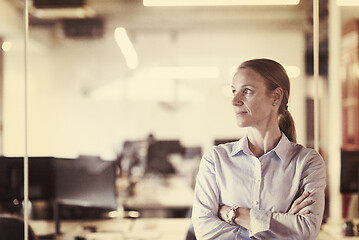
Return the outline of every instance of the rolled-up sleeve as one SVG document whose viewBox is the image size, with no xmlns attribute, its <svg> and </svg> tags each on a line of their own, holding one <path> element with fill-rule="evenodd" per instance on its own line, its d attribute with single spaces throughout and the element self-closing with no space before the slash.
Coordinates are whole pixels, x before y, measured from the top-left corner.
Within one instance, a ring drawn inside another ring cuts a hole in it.
<svg viewBox="0 0 359 240">
<path fill-rule="evenodd" d="M 236 226 L 231 225 L 223 221 L 218 218 L 219 199 L 220 191 L 216 182 L 216 178 L 214 170 L 214 166 L 207 154 L 202 159 L 196 181 L 192 217 L 192 221 L 197 239 L 201 240 L 204 239 L 218 239 L 225 240 L 229 239 L 234 240 L 239 228 Z"/>
<path fill-rule="evenodd" d="M 301 211 L 310 210 L 310 214 L 296 215 L 285 213 L 273 213 L 269 211 L 251 209 L 250 216 L 250 224 L 251 228 L 250 235 L 258 239 L 316 239 L 319 233 L 320 227 L 322 223 L 322 219 L 324 210 L 325 200 L 326 170 L 324 162 L 320 156 L 313 150 L 308 160 L 302 163 L 306 165 L 302 167 L 301 180 L 301 188 L 311 193 L 307 200 L 312 200 L 315 202 Z"/>
</svg>

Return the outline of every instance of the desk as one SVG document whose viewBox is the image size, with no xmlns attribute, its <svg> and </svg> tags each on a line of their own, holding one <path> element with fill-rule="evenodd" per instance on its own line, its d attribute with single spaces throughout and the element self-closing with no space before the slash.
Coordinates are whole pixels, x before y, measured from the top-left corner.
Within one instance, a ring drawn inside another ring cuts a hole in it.
<svg viewBox="0 0 359 240">
<path fill-rule="evenodd" d="M 61 222 L 61 229 L 64 234 L 60 236 L 58 236 L 56 240 L 74 240 L 74 237 L 78 236 L 82 236 L 89 240 L 184 240 L 188 229 L 191 223 L 189 218 L 141 218 L 136 220 L 126 219 L 119 219 L 74 221 L 67 221 L 65 220 Z M 344 237 L 341 233 L 341 222 L 329 223 L 323 224 L 322 229 L 318 236 L 317 240 L 359 240 L 359 237 Z M 52 233 L 54 232 L 54 225 L 52 221 L 36 220 L 31 220 L 30 224 L 37 235 L 42 235 Z M 89 227 L 96 227 L 97 231 L 93 233 L 88 230 Z"/>
<path fill-rule="evenodd" d="M 322 225 L 320 233 L 317 240 L 344 240 L 348 239 L 355 240 L 359 240 L 359 236 L 353 236 L 347 237 L 343 236 L 342 231 L 342 221 L 338 221 L 332 222 L 329 221 L 329 222 Z M 353 222 L 355 225 L 359 224 L 359 218 L 358 220 L 354 220 Z"/>
<path fill-rule="evenodd" d="M 136 184 L 134 190 L 134 195 L 129 197 L 125 201 L 124 206 L 126 210 L 135 210 L 141 212 L 141 217 L 177 217 L 170 215 L 170 211 L 181 211 L 186 212 L 192 206 L 193 200 L 193 190 L 189 181 L 185 178 L 178 176 L 165 177 L 167 178 L 153 177 L 143 179 Z"/>
<path fill-rule="evenodd" d="M 184 240 L 190 225 L 190 218 L 175 218 L 170 219 L 166 218 L 143 218 L 141 219 L 112 219 L 106 220 L 64 221 L 61 222 L 61 229 L 63 234 L 57 237 L 56 240 L 74 240 L 75 236 L 80 236 L 86 238 L 86 240 L 170 240 Z M 46 235 L 54 232 L 54 225 L 52 222 L 41 220 L 31 220 L 30 224 L 36 235 Z M 88 229 L 96 227 L 96 232 L 92 232 Z"/>
</svg>

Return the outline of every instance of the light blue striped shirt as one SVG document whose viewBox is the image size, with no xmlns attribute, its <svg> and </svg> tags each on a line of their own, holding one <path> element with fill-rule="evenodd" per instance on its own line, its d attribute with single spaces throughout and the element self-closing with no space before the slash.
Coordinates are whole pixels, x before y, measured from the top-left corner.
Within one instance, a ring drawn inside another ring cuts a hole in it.
<svg viewBox="0 0 359 240">
<path fill-rule="evenodd" d="M 205 154 L 202 159 L 196 181 L 192 218 L 197 240 L 212 239 L 226 240 L 231 239 L 303 239 L 307 240 L 316 238 L 319 232 L 323 217 L 326 180 L 326 170 L 324 161 L 318 153 L 314 150 L 289 141 L 287 137 L 282 132 L 282 137 L 276 147 L 259 158 L 255 157 L 249 149 L 247 136 L 237 141 L 216 146 Z M 217 215 L 219 206 L 223 204 L 230 206 L 237 206 L 250 208 L 250 231 L 238 225 L 231 225 L 219 219 Z M 301 188 L 311 193 L 307 200 L 312 200 L 316 202 L 302 210 L 310 210 L 310 214 L 300 215 L 287 214 L 292 203 L 299 195 Z"/>
</svg>

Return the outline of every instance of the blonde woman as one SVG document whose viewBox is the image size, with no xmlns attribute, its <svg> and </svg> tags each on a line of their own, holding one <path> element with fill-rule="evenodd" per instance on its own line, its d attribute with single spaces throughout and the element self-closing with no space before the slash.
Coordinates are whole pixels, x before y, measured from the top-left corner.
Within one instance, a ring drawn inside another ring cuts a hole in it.
<svg viewBox="0 0 359 240">
<path fill-rule="evenodd" d="M 205 154 L 202 159 L 196 182 L 192 219 L 196 236 L 198 240 L 207 239 L 297 239 L 304 240 L 316 239 L 321 226 L 324 208 L 324 196 L 326 172 L 324 162 L 317 152 L 296 143 L 296 136 L 294 122 L 288 109 L 288 104 L 290 89 L 290 81 L 282 65 L 275 61 L 268 59 L 254 59 L 242 63 L 233 77 L 232 88 L 234 97 L 232 102 L 238 126 L 247 128 L 247 135 L 238 141 L 216 146 Z"/>
</svg>

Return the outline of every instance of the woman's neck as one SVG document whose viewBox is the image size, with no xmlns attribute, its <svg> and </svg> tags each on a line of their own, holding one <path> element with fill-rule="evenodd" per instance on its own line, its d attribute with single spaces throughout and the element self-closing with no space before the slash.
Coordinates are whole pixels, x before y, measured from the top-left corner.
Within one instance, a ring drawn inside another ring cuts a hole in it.
<svg viewBox="0 0 359 240">
<path fill-rule="evenodd" d="M 271 130 L 269 130 L 261 131 L 255 128 L 249 128 L 248 131 L 248 141 L 249 147 L 252 153 L 258 158 L 260 157 L 274 148 L 278 143 L 281 137 L 281 132 L 279 128 L 280 127 L 278 127 Z"/>
</svg>

